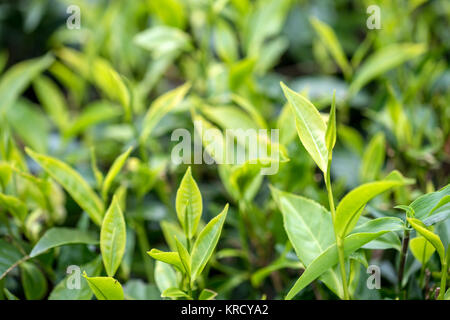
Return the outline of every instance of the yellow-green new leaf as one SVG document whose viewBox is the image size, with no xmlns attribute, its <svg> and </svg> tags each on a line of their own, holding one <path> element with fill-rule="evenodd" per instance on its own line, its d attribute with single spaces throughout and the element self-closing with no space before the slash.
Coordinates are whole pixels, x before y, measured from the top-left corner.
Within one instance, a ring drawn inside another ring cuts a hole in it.
<svg viewBox="0 0 450 320">
<path fill-rule="evenodd" d="M 180 256 L 178 252 L 165 252 L 157 249 L 153 249 L 147 252 L 147 254 L 151 257 L 162 262 L 169 264 L 174 266 L 181 271 L 183 271 L 184 267 L 181 261 Z"/>
<path fill-rule="evenodd" d="M 9 212 L 22 223 L 24 222 L 27 215 L 27 208 L 26 204 L 19 199 L 13 196 L 7 195 L 4 194 L 0 192 L 0 207 Z"/>
<path fill-rule="evenodd" d="M 352 69 L 336 35 L 331 27 L 325 23 L 314 17 L 310 19 L 311 24 L 319 36 L 322 43 L 325 46 L 341 69 L 346 76 L 351 74 Z"/>
<path fill-rule="evenodd" d="M 32 158 L 55 180 L 67 191 L 83 210 L 85 210 L 94 223 L 100 226 L 102 223 L 102 219 L 104 211 L 103 203 L 97 195 L 79 173 L 63 162 L 57 159 L 37 153 L 26 147 L 27 154 Z"/>
<path fill-rule="evenodd" d="M 371 139 L 367 147 L 364 152 L 360 172 L 360 177 L 363 182 L 367 182 L 372 181 L 376 179 L 384 163 L 385 157 L 385 139 L 384 135 L 381 131 Z"/>
<path fill-rule="evenodd" d="M 183 178 L 177 191 L 176 198 L 176 210 L 179 221 L 189 238 L 192 238 L 196 232 L 198 224 L 200 220 L 202 213 L 202 197 L 199 189 L 195 181 L 192 176 L 191 169 L 189 166 Z"/>
<path fill-rule="evenodd" d="M 143 128 L 139 140 L 141 144 L 145 142 L 157 124 L 165 115 L 171 111 L 181 102 L 191 86 L 190 83 L 185 83 L 185 84 L 173 90 L 168 92 L 161 96 L 156 99 L 151 105 L 145 116 L 143 123 Z"/>
<path fill-rule="evenodd" d="M 332 151 L 336 142 L 336 108 L 335 93 L 336 91 L 334 89 L 333 94 L 331 109 L 328 121 L 327 130 L 326 129 L 325 139 L 328 152 L 328 157 L 330 161 L 331 159 Z"/>
<path fill-rule="evenodd" d="M 389 70 L 394 68 L 409 60 L 417 57 L 426 51 L 426 47 L 422 44 L 404 43 L 402 44 L 392 44 L 377 51 L 364 62 L 357 71 L 349 89 L 349 96 L 355 95 L 362 87 L 375 78 Z"/>
<path fill-rule="evenodd" d="M 429 260 L 435 251 L 435 249 L 433 246 L 426 238 L 422 237 L 416 237 L 409 242 L 410 249 L 416 259 L 422 264 L 426 264 Z"/>
<path fill-rule="evenodd" d="M 432 231 L 428 230 L 425 224 L 419 220 L 415 218 L 407 218 L 407 220 L 415 230 L 430 242 L 437 251 L 442 263 L 445 259 L 445 249 L 442 242 L 439 237 L 439 236 L 433 233 Z"/>
<path fill-rule="evenodd" d="M 107 274 L 111 277 L 113 276 L 120 265 L 122 259 L 125 251 L 126 241 L 126 227 L 124 218 L 117 199 L 115 196 L 103 220 L 100 236 L 100 246 L 103 260 Z"/>
<path fill-rule="evenodd" d="M 106 176 L 103 183 L 102 188 L 102 196 L 104 200 L 106 200 L 108 195 L 108 192 L 114 179 L 118 174 L 122 168 L 130 154 L 132 150 L 132 147 L 129 147 L 127 151 L 126 151 L 118 157 L 116 158 Z"/>
<path fill-rule="evenodd" d="M 186 273 L 186 274 L 190 276 L 191 272 L 191 258 L 189 253 L 183 244 L 175 237 L 175 241 L 176 243 L 177 249 L 180 259 L 181 262 Z"/>
<path fill-rule="evenodd" d="M 191 256 L 191 281 L 193 281 L 200 275 L 207 263 L 209 259 L 210 259 L 217 244 L 225 221 L 228 210 L 228 203 L 222 212 L 210 221 L 201 232 L 198 237 L 194 245 Z"/>
<path fill-rule="evenodd" d="M 31 80 L 53 63 L 54 57 L 50 55 L 46 55 L 42 57 L 21 62 L 13 66 L 2 75 L 0 79 L 0 111 L 4 114 L 13 105 L 15 101 L 26 88 L 29 84 Z"/>
<path fill-rule="evenodd" d="M 115 279 L 111 277 L 88 277 L 85 272 L 83 275 L 87 281 L 89 286 L 95 295 L 98 300 L 124 300 L 124 294 L 123 289 L 120 283 Z"/>
<path fill-rule="evenodd" d="M 358 187 L 349 192 L 340 202 L 336 210 L 335 225 L 335 229 L 339 236 L 343 238 L 353 230 L 366 204 L 376 196 L 394 187 L 404 185 L 406 181 L 393 176 L 395 175 L 390 175 L 384 179 L 385 180 L 364 184 Z"/>
<path fill-rule="evenodd" d="M 325 174 L 327 170 L 328 153 L 325 141 L 326 125 L 322 117 L 314 105 L 302 95 L 295 92 L 282 83 L 280 84 L 288 101 L 295 115 L 297 131 L 300 139 L 305 148 L 318 166 Z"/>
</svg>

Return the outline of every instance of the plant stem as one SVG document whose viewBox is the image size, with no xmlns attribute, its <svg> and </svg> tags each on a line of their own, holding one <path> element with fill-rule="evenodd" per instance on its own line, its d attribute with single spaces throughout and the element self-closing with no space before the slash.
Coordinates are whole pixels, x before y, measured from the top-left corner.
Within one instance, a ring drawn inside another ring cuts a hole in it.
<svg viewBox="0 0 450 320">
<path fill-rule="evenodd" d="M 251 270 L 251 263 L 250 250 L 249 243 L 247 237 L 247 233 L 244 215 L 246 214 L 244 206 L 242 202 L 240 200 L 239 204 L 238 221 L 239 232 L 242 248 L 246 258 L 246 262 L 247 268 L 250 272 Z"/>
<path fill-rule="evenodd" d="M 402 243 L 402 249 L 400 258 L 400 262 L 398 276 L 398 294 L 400 294 L 402 287 L 402 283 L 404 272 L 405 265 L 409 242 L 410 237 L 410 233 L 409 226 L 407 226 L 407 227 L 404 231 L 404 233 Z"/>
<path fill-rule="evenodd" d="M 345 254 L 343 242 L 342 238 L 338 236 L 338 235 L 335 229 L 335 237 L 338 251 L 338 255 L 341 275 L 343 284 L 344 299 L 349 300 L 350 298 L 348 290 L 348 287 L 345 266 Z M 333 225 L 335 225 L 335 208 L 331 184 L 330 174 L 331 160 L 328 160 L 327 172 L 325 175 L 325 182 L 327 190 L 329 204 Z"/>
<path fill-rule="evenodd" d="M 444 300 L 445 293 L 446 289 L 447 273 L 448 272 L 447 269 L 448 269 L 447 262 L 445 261 L 442 261 L 442 270 L 441 279 L 440 290 L 438 298 L 438 300 Z M 445 258 L 443 259 L 445 260 Z"/>
</svg>

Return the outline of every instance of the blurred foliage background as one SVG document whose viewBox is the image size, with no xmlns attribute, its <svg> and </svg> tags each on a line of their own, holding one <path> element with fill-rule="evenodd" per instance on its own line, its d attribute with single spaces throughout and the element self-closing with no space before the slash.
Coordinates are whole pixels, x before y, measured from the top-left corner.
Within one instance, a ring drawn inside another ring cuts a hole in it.
<svg viewBox="0 0 450 320">
<path fill-rule="evenodd" d="M 395 204 L 407 204 L 423 193 L 436 190 L 449 183 L 450 169 L 450 49 L 450 2 L 443 0 L 356 1 L 296 0 L 146 0 L 139 1 L 111 0 L 18 0 L 0 2 L 0 75 L 16 65 L 32 59 L 35 69 L 29 76 L 31 84 L 22 83 L 13 88 L 0 85 L 0 93 L 15 95 L 0 103 L 1 116 L 2 161 L 14 159 L 22 169 L 38 175 L 41 169 L 22 152 L 24 146 L 63 160 L 76 169 L 95 188 L 99 188 L 92 156 L 101 172 L 105 172 L 116 158 L 130 146 L 136 147 L 111 188 L 126 195 L 127 249 L 119 277 L 129 297 L 158 299 L 160 295 L 154 275 L 154 263 L 144 252 L 153 247 L 164 248 L 165 231 L 160 222 L 177 220 L 174 205 L 175 193 L 186 166 L 172 164 L 170 154 L 174 144 L 170 137 L 173 130 L 184 127 L 193 132 L 193 118 L 198 117 L 219 128 L 280 128 L 280 144 L 286 148 L 289 161 L 281 164 L 277 175 L 263 177 L 250 167 L 229 168 L 212 165 L 193 165 L 192 171 L 203 195 L 205 221 L 216 215 L 227 201 L 231 205 L 224 232 L 203 285 L 219 293 L 219 298 L 282 298 L 299 275 L 298 261 L 288 243 L 281 216 L 270 195 L 269 185 L 314 199 L 327 206 L 326 193 L 316 167 L 298 140 L 293 120 L 279 85 L 281 80 L 298 92 L 304 92 L 321 111 L 328 112 L 334 89 L 337 97 L 338 140 L 333 159 L 332 176 L 337 200 L 359 183 L 376 180 L 395 168 L 416 181 L 414 185 L 376 199 L 366 210 L 371 216 L 402 215 L 392 209 Z M 61 208 L 50 215 L 41 210 L 23 181 L 23 187 L 13 191 L 28 204 L 32 212 L 22 229 L 12 231 L 26 252 L 50 226 L 59 225 L 90 229 L 88 217 L 57 184 L 53 183 L 52 200 Z M 64 278 L 67 264 L 85 265 L 96 257 L 96 252 L 83 245 L 74 245 L 42 256 L 33 264 L 48 288 L 35 294 L 36 298 L 52 297 L 52 288 Z M 187 97 L 143 136 L 147 111 L 155 99 L 186 82 L 192 85 Z M 382 261 L 383 291 L 370 291 L 363 285 L 355 289 L 360 298 L 393 297 L 396 277 L 396 249 L 372 253 L 372 258 Z M 300 298 L 335 298 L 335 294 L 317 282 L 312 288 L 304 291 Z M 368 5 L 380 6 L 381 29 L 367 29 Z M 66 24 L 71 4 L 80 7 L 81 29 L 69 29 Z M 20 297 L 25 294 L 16 276 L 0 280 Z M 407 277 L 420 269 L 410 256 Z M 410 298 L 424 298 L 416 285 L 411 285 Z M 448 243 L 449 221 L 440 227 Z M 17 155 L 7 154 L 10 143 L 17 146 Z M 9 236 L 12 232 L 2 223 L 0 234 Z"/>
</svg>

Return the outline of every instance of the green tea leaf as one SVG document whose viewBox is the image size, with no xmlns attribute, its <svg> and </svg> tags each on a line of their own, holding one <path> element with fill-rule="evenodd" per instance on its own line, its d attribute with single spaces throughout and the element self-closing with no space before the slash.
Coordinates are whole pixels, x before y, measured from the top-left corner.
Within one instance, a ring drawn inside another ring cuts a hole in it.
<svg viewBox="0 0 450 320">
<path fill-rule="evenodd" d="M 23 224 L 28 213 L 28 209 L 25 203 L 19 199 L 13 196 L 7 195 L 4 194 L 0 192 L 0 207 L 9 212 L 19 221 Z"/>
<path fill-rule="evenodd" d="M 42 299 L 45 295 L 48 287 L 46 278 L 45 277 L 40 269 L 32 263 L 28 262 L 23 262 L 25 263 L 20 264 L 21 275 L 21 279 L 22 285 L 24 289 L 26 300 L 38 300 Z"/>
<path fill-rule="evenodd" d="M 351 75 L 352 69 L 336 35 L 331 27 L 325 23 L 314 17 L 310 19 L 311 24 L 319 36 L 322 43 L 327 49 L 335 60 L 345 75 Z"/>
<path fill-rule="evenodd" d="M 214 300 L 214 299 L 218 294 L 215 292 L 211 290 L 207 289 L 203 289 L 200 294 L 198 299 L 201 300 Z"/>
<path fill-rule="evenodd" d="M 108 192 L 114 179 L 119 173 L 129 156 L 133 148 L 129 147 L 125 152 L 115 159 L 104 180 L 102 187 L 102 195 L 104 200 L 106 200 L 108 195 Z"/>
<path fill-rule="evenodd" d="M 90 127 L 99 123 L 108 121 L 118 117 L 123 113 L 118 106 L 110 102 L 102 100 L 98 100 L 100 101 L 95 101 L 89 104 L 84 107 L 81 113 L 69 127 L 66 131 L 65 134 L 66 137 L 71 137 L 77 135 L 82 132 L 86 130 Z"/>
<path fill-rule="evenodd" d="M 184 269 L 184 267 L 181 261 L 180 256 L 177 252 L 164 252 L 160 250 L 156 249 L 151 250 L 146 253 L 151 257 L 155 259 L 166 263 L 174 266 L 182 272 Z"/>
<path fill-rule="evenodd" d="M 6 241 L 2 239 L 0 239 L 0 281 L 5 276 L 5 272 L 13 265 L 21 259 L 23 258 L 23 254 L 13 245 Z"/>
<path fill-rule="evenodd" d="M 429 216 L 438 209 L 445 204 L 449 200 L 448 196 L 450 196 L 450 184 L 438 191 L 426 194 L 419 197 L 409 205 L 414 211 L 416 218 L 421 220 Z"/>
<path fill-rule="evenodd" d="M 41 104 L 45 109 L 47 113 L 52 119 L 53 121 L 63 133 L 69 124 L 69 118 L 68 107 L 66 102 L 62 93 L 55 83 L 49 78 L 45 76 L 41 75 L 33 81 L 34 89 L 39 100 Z"/>
<path fill-rule="evenodd" d="M 439 236 L 433 233 L 432 231 L 428 230 L 424 223 L 419 220 L 415 218 L 407 218 L 407 220 L 415 230 L 427 240 L 431 243 L 438 253 L 442 263 L 443 260 L 444 262 L 445 256 L 445 249 L 442 242 L 439 237 Z"/>
<path fill-rule="evenodd" d="M 405 182 L 401 180 L 392 180 L 388 177 L 381 181 L 364 184 L 350 191 L 340 202 L 336 209 L 335 226 L 336 231 L 340 237 L 344 237 L 352 231 L 356 224 L 366 204 L 372 199 L 378 195 L 394 187 L 400 186 L 405 184 Z"/>
<path fill-rule="evenodd" d="M 113 277 L 121 262 L 125 252 L 126 240 L 126 227 L 124 218 L 117 199 L 118 198 L 114 197 L 109 208 L 105 214 L 101 228 L 100 239 L 100 246 L 103 260 L 108 276 Z"/>
<path fill-rule="evenodd" d="M 191 271 L 191 258 L 188 251 L 187 250 L 181 242 L 176 238 L 175 239 L 178 253 L 180 257 L 180 259 L 186 274 L 190 277 Z"/>
<path fill-rule="evenodd" d="M 375 78 L 383 74 L 389 70 L 397 67 L 407 61 L 415 58 L 424 53 L 427 48 L 422 44 L 402 43 L 404 44 L 392 44 L 380 49 L 371 55 L 358 69 L 349 89 L 349 96 L 355 95 L 362 87 Z"/>
<path fill-rule="evenodd" d="M 367 182 L 375 180 L 379 174 L 382 167 L 384 163 L 385 157 L 385 139 L 384 135 L 381 131 L 371 139 L 364 152 L 360 172 L 360 177 L 363 182 Z"/>
<path fill-rule="evenodd" d="M 223 227 L 228 210 L 228 203 L 222 212 L 210 221 L 204 228 L 199 235 L 195 242 L 194 246 L 192 250 L 191 259 L 191 281 L 193 281 L 200 275 L 207 263 L 209 259 L 210 259 L 217 244 Z"/>
<path fill-rule="evenodd" d="M 328 159 L 331 159 L 332 151 L 336 142 L 336 105 L 335 96 L 335 92 L 334 90 L 332 100 L 331 109 L 328 121 L 327 128 L 325 136 L 325 139 L 328 152 Z"/>
<path fill-rule="evenodd" d="M 286 296 L 286 299 L 290 300 L 299 292 L 325 272 L 334 266 L 338 263 L 338 253 L 336 244 L 334 244 L 329 247 L 308 266 Z M 404 227 L 400 220 L 395 230 L 392 226 L 392 221 L 388 221 L 387 230 L 383 230 L 372 233 L 355 233 L 348 236 L 344 239 L 344 244 L 345 256 L 347 257 L 354 252 L 366 244 L 388 232 L 400 230 Z M 383 229 L 383 227 L 379 225 L 379 229 Z"/>
<path fill-rule="evenodd" d="M 189 35 L 181 30 L 175 28 L 164 26 L 157 26 L 138 33 L 134 38 L 134 43 L 139 46 L 151 52 L 154 59 L 171 54 L 177 54 L 185 50 L 189 50 L 191 47 L 191 40 Z"/>
<path fill-rule="evenodd" d="M 291 243 L 300 261 L 307 267 L 330 246 L 335 243 L 335 239 L 331 215 L 326 209 L 312 200 L 281 191 L 271 187 L 272 194 L 283 216 L 284 227 Z M 321 280 L 333 291 L 339 296 L 343 298 L 342 283 L 338 270 L 331 269 L 322 275 Z"/>
<path fill-rule="evenodd" d="M 120 283 L 115 279 L 111 277 L 88 277 L 84 272 L 84 277 L 87 281 L 89 286 L 95 295 L 98 300 L 124 300 L 124 295 L 122 287 Z"/>
<path fill-rule="evenodd" d="M 176 210 L 179 221 L 188 237 L 192 238 L 196 232 L 198 224 L 200 220 L 202 213 L 202 199 L 200 191 L 195 181 L 192 176 L 190 167 L 189 166 L 183 178 L 177 191 L 176 198 Z"/>
<path fill-rule="evenodd" d="M 25 144 L 33 148 L 39 152 L 46 152 L 48 148 L 49 135 L 51 127 L 49 122 L 45 115 L 40 108 L 24 98 L 19 98 L 7 112 L 6 117 L 14 131 Z M 27 118 L 27 122 L 23 120 Z M 30 123 L 34 124 L 31 127 Z"/>
<path fill-rule="evenodd" d="M 156 261 L 155 268 L 155 281 L 158 288 L 161 293 L 168 289 L 169 288 L 178 286 L 177 285 L 177 276 L 175 270 L 168 264 L 161 261 Z"/>
<path fill-rule="evenodd" d="M 190 88 L 190 83 L 185 83 L 185 84 L 171 91 L 170 91 L 159 97 L 153 102 L 147 112 L 143 121 L 143 128 L 141 134 L 139 138 L 140 143 L 144 143 L 150 135 L 158 122 L 168 113 L 174 109 L 183 99 L 186 94 Z"/>
<path fill-rule="evenodd" d="M 436 250 L 433 246 L 426 238 L 422 237 L 416 237 L 409 242 L 410 249 L 414 256 L 422 265 L 427 263 L 435 251 Z"/>
<path fill-rule="evenodd" d="M 0 79 L 0 112 L 4 114 L 14 103 L 19 96 L 26 88 L 32 80 L 33 78 L 46 69 L 53 63 L 54 59 L 51 55 L 46 55 L 39 58 L 33 59 L 18 63 L 5 72 Z"/>
<path fill-rule="evenodd" d="M 166 298 L 184 298 L 190 300 L 192 300 L 192 296 L 191 298 L 188 294 L 177 288 L 169 288 L 162 292 L 161 297 Z"/>
<path fill-rule="evenodd" d="M 130 94 L 127 87 L 118 72 L 114 70 L 107 60 L 96 58 L 93 64 L 93 68 L 92 73 L 93 79 L 97 86 L 106 94 L 108 98 L 112 100 L 120 103 L 124 109 L 125 114 L 128 119 L 131 119 L 131 99 Z"/>
<path fill-rule="evenodd" d="M 238 58 L 238 43 L 235 34 L 230 26 L 225 20 L 219 19 L 216 23 L 214 31 L 215 41 L 215 46 L 218 54 L 221 59 L 226 62 L 235 62 Z"/>
<path fill-rule="evenodd" d="M 33 248 L 29 255 L 31 257 L 35 257 L 43 253 L 52 248 L 70 244 L 98 244 L 98 239 L 92 235 L 83 231 L 76 229 L 67 228 L 59 227 L 55 227 L 48 230 L 39 240 Z"/>
<path fill-rule="evenodd" d="M 297 93 L 290 89 L 281 82 L 281 86 L 287 99 L 291 106 L 295 116 L 298 135 L 303 145 L 320 169 L 326 174 L 327 169 L 328 153 L 325 140 L 326 125 L 322 117 L 314 105 L 310 101 L 300 94 Z"/>
<path fill-rule="evenodd" d="M 69 166 L 63 162 L 54 158 L 37 153 L 26 147 L 27 154 L 32 158 L 54 179 L 67 191 L 78 204 L 80 207 L 86 211 L 93 222 L 100 226 L 101 226 L 104 209 L 102 202 L 83 178 L 74 170 Z"/>
</svg>

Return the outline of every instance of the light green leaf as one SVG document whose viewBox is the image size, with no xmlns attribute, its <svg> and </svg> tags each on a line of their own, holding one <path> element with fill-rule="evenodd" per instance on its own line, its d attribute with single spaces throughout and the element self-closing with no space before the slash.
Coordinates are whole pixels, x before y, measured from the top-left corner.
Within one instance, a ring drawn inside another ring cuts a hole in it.
<svg viewBox="0 0 450 320">
<path fill-rule="evenodd" d="M 325 272 L 334 266 L 338 263 L 338 253 L 336 244 L 334 244 L 329 247 L 308 266 L 286 296 L 286 299 L 290 300 L 299 292 Z M 345 256 L 347 257 L 354 252 L 366 244 L 375 239 L 390 231 L 402 230 L 403 225 L 400 221 L 394 230 L 392 221 L 387 221 L 388 226 L 387 229 L 372 233 L 355 233 L 348 236 L 344 239 L 344 244 Z M 383 229 L 381 225 L 378 229 Z"/>
<path fill-rule="evenodd" d="M 183 272 L 184 268 L 179 255 L 178 252 L 165 252 L 157 249 L 153 249 L 147 252 L 147 254 L 151 257 L 155 259 L 166 263 L 174 266 L 182 272 Z"/>
<path fill-rule="evenodd" d="M 175 236 L 185 247 L 186 245 L 186 239 L 183 230 L 176 224 L 165 220 L 161 222 L 161 227 L 165 240 L 169 247 L 172 251 L 177 251 L 177 246 L 175 240 Z"/>
<path fill-rule="evenodd" d="M 115 279 L 111 277 L 88 277 L 84 272 L 84 277 L 87 281 L 89 286 L 95 295 L 98 300 L 124 300 L 124 295 L 122 287 L 120 283 Z"/>
<path fill-rule="evenodd" d="M 223 227 L 228 210 L 228 203 L 222 212 L 210 221 L 201 232 L 196 240 L 196 241 L 192 250 L 191 258 L 191 281 L 193 281 L 200 275 L 207 263 L 209 259 L 210 259 L 217 244 Z"/>
<path fill-rule="evenodd" d="M 143 121 L 143 128 L 141 134 L 139 138 L 140 143 L 144 143 L 150 135 L 158 122 L 168 113 L 171 111 L 181 102 L 191 86 L 190 83 L 186 83 L 179 87 L 164 94 L 156 99 L 151 105 L 147 112 Z"/>
<path fill-rule="evenodd" d="M 177 288 L 169 288 L 162 292 L 161 297 L 166 298 L 174 298 L 172 299 L 179 298 L 184 298 L 190 300 L 192 300 L 192 296 L 191 298 L 188 294 Z"/>
<path fill-rule="evenodd" d="M 310 101 L 300 94 L 297 93 L 290 89 L 281 82 L 281 86 L 287 99 L 291 106 L 295 116 L 298 135 L 303 145 L 320 169 L 326 174 L 327 169 L 328 153 L 325 140 L 326 125 L 322 117 L 314 105 Z"/>
<path fill-rule="evenodd" d="M 83 209 L 88 213 L 93 222 L 100 226 L 101 226 L 104 209 L 102 202 L 83 178 L 74 170 L 69 166 L 63 162 L 54 158 L 36 153 L 27 147 L 26 150 L 27 154 L 32 158 L 54 179 L 67 191 L 78 204 Z"/>
<path fill-rule="evenodd" d="M 15 101 L 26 88 L 32 80 L 33 78 L 46 69 L 53 63 L 54 59 L 51 55 L 46 55 L 42 57 L 18 63 L 6 71 L 0 78 L 0 112 L 4 113 L 13 105 Z"/>
<path fill-rule="evenodd" d="M 307 267 L 321 254 L 330 246 L 335 242 L 335 239 L 331 215 L 326 209 L 312 200 L 281 191 L 271 187 L 272 194 L 283 216 L 284 227 L 291 243 L 300 261 Z M 321 278 L 326 285 L 339 296 L 343 298 L 342 283 L 339 273 L 336 270 L 330 269 Z"/>
<path fill-rule="evenodd" d="M 177 54 L 185 50 L 189 50 L 191 47 L 191 42 L 189 34 L 186 33 L 179 29 L 165 26 L 157 26 L 138 33 L 134 38 L 134 43 L 139 46 L 151 52 L 154 59 L 171 54 Z"/>
<path fill-rule="evenodd" d="M 198 224 L 200 220 L 202 213 L 202 199 L 200 191 L 195 181 L 192 176 L 190 167 L 189 166 L 183 178 L 177 191 L 176 198 L 176 210 L 179 221 L 188 237 L 192 238 L 196 232 Z"/>
<path fill-rule="evenodd" d="M 351 74 L 352 69 L 336 35 L 331 27 L 325 23 L 314 17 L 310 19 L 311 24 L 319 36 L 322 43 L 325 46 L 341 69 L 346 76 Z"/>
<path fill-rule="evenodd" d="M 365 150 L 363 155 L 362 162 L 360 170 L 360 177 L 363 182 L 367 182 L 375 180 L 379 174 L 382 167 L 384 163 L 385 157 L 385 138 L 383 133 L 379 131 L 370 141 Z"/>
<path fill-rule="evenodd" d="M 214 31 L 215 41 L 215 47 L 219 56 L 223 61 L 228 62 L 235 62 L 238 58 L 238 43 L 235 35 L 231 26 L 224 20 L 220 19 L 216 22 Z"/>
<path fill-rule="evenodd" d="M 158 288 L 161 293 L 165 291 L 166 289 L 177 286 L 177 278 L 175 270 L 168 264 L 160 261 L 156 261 L 155 268 L 155 281 Z"/>
<path fill-rule="evenodd" d="M 118 198 L 114 197 L 110 206 L 104 217 L 101 228 L 100 239 L 100 246 L 103 260 L 108 276 L 113 277 L 120 264 L 125 252 L 126 240 L 126 227 L 124 218 L 117 199 Z"/>
<path fill-rule="evenodd" d="M 25 263 L 20 264 L 22 286 L 24 290 L 26 299 L 29 300 L 38 300 L 42 299 L 45 295 L 48 287 L 46 278 L 40 269 L 32 263 L 28 262 L 23 262 Z"/>
<path fill-rule="evenodd" d="M 114 179 L 119 173 L 129 156 L 132 150 L 132 147 L 129 147 L 125 152 L 115 159 L 104 180 L 102 187 L 102 196 L 104 200 L 106 200 L 108 195 L 108 192 Z"/>
<path fill-rule="evenodd" d="M 99 123 L 108 121 L 118 117 L 122 114 L 122 110 L 116 105 L 108 101 L 103 100 L 99 100 L 88 104 L 83 109 L 81 113 L 64 133 L 66 137 L 71 137 L 76 135 L 86 130 L 90 127 L 94 125 Z"/>
<path fill-rule="evenodd" d="M 419 197 L 409 205 L 414 211 L 415 217 L 421 220 L 429 216 L 438 209 L 442 206 L 446 204 L 446 201 L 449 201 L 450 191 L 450 185 L 448 185 L 438 191 L 426 194 Z"/>
<path fill-rule="evenodd" d="M 128 119 L 131 119 L 131 99 L 130 94 L 127 87 L 123 81 L 120 75 L 113 68 L 108 61 L 103 59 L 97 58 L 93 63 L 93 67 L 92 74 L 94 82 L 107 96 L 108 98 L 121 104 L 124 109 L 125 114 Z"/>
<path fill-rule="evenodd" d="M 380 49 L 370 56 L 358 69 L 349 89 L 349 96 L 354 96 L 362 87 L 375 78 L 396 67 L 407 61 L 415 58 L 425 52 L 426 48 L 423 44 L 404 43 L 402 44 L 392 44 L 386 47 Z"/>
<path fill-rule="evenodd" d="M 419 220 L 415 218 L 407 218 L 407 220 L 415 230 L 425 238 L 431 243 L 438 253 L 441 260 L 441 262 L 445 260 L 445 249 L 442 242 L 439 237 L 439 236 L 433 233 L 432 231 L 428 230 L 424 223 Z"/>
<path fill-rule="evenodd" d="M 203 289 L 200 294 L 198 299 L 201 300 L 214 300 L 214 299 L 218 294 L 215 292 L 211 290 L 207 289 Z"/>
<path fill-rule="evenodd" d="M 39 152 L 47 152 L 49 137 L 51 126 L 46 116 L 39 107 L 40 106 L 35 105 L 25 98 L 19 98 L 7 112 L 6 117 L 7 120 L 11 125 L 18 137 L 27 145 L 33 148 Z M 30 123 L 34 124 L 31 127 Z"/>
<path fill-rule="evenodd" d="M 176 244 L 177 246 L 177 250 L 180 257 L 180 260 L 182 264 L 186 274 L 190 277 L 191 271 L 191 258 L 189 253 L 182 243 L 175 237 Z"/>
<path fill-rule="evenodd" d="M 406 183 L 402 180 L 393 179 L 389 176 L 381 181 L 364 184 L 350 191 L 340 202 L 336 209 L 335 226 L 336 231 L 340 237 L 344 237 L 352 231 L 356 224 L 366 204 L 372 199 L 381 193 L 386 191 L 394 187 L 400 186 Z"/>
<path fill-rule="evenodd" d="M 97 238 L 90 234 L 80 230 L 76 229 L 66 228 L 60 227 L 56 227 L 48 230 L 39 240 L 33 248 L 29 255 L 31 257 L 35 257 L 43 253 L 52 248 L 70 244 L 98 244 Z"/>
<path fill-rule="evenodd" d="M 336 106 L 335 95 L 336 91 L 334 89 L 333 95 L 330 114 L 329 116 L 326 133 L 325 135 L 325 139 L 328 152 L 328 159 L 331 160 L 332 151 L 336 142 Z"/>
<path fill-rule="evenodd" d="M 47 113 L 52 119 L 59 129 L 64 132 L 69 124 L 69 118 L 68 107 L 64 97 L 62 93 L 56 84 L 49 78 L 42 75 L 34 80 L 33 85 L 34 89 L 39 100 L 41 104 L 44 108 Z"/>
<path fill-rule="evenodd" d="M 422 265 L 427 263 L 435 251 L 436 250 L 430 242 L 425 238 L 420 236 L 415 238 L 411 240 L 409 245 L 410 249 L 414 256 Z"/>
<path fill-rule="evenodd" d="M 0 192 L 0 207 L 11 214 L 23 224 L 27 215 L 28 211 L 26 204 L 22 201 L 16 197 L 8 195 L 6 195 Z"/>
</svg>

